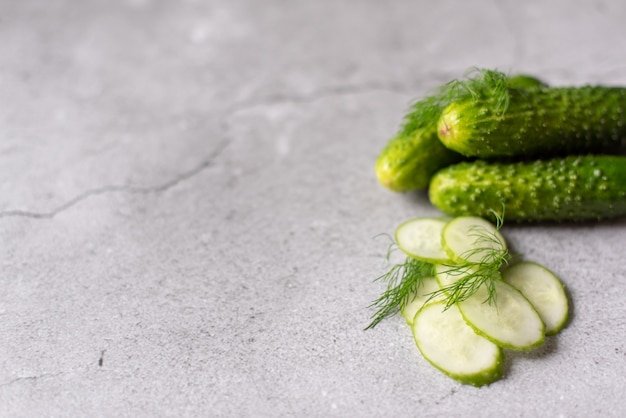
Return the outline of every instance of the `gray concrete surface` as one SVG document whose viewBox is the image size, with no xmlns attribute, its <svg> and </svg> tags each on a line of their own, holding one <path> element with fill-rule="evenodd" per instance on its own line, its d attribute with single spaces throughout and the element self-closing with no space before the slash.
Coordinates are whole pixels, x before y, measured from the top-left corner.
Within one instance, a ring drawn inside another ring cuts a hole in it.
<svg viewBox="0 0 626 418">
<path fill-rule="evenodd" d="M 572 417 L 625 416 L 626 336 L 625 221 L 578 225 L 506 226 L 503 232 L 520 253 L 555 270 L 567 285 L 574 306 L 570 327 L 531 353 L 507 352 L 506 379 L 480 389 L 463 386 L 437 372 L 421 358 L 402 319 L 392 318 L 366 333 L 370 303 L 383 288 L 371 280 L 383 272 L 387 241 L 373 238 L 412 216 L 438 214 L 423 194 L 395 195 L 376 184 L 373 160 L 397 127 L 410 102 L 473 66 L 536 74 L 553 84 L 626 83 L 626 3 L 617 1 L 439 1 L 123 0 L 1 0 L 0 13 L 0 415 L 10 417 L 54 416 L 367 417 L 381 416 Z"/>
</svg>

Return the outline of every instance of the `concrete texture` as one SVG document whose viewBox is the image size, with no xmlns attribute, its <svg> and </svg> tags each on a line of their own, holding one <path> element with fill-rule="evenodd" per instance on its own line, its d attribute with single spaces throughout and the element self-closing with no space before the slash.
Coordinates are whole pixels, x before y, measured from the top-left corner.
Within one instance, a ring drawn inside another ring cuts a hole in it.
<svg viewBox="0 0 626 418">
<path fill-rule="evenodd" d="M 367 307 L 383 288 L 371 280 L 383 272 L 387 240 L 373 237 L 414 216 L 438 214 L 423 193 L 397 195 L 377 185 L 372 164 L 413 100 L 474 66 L 535 74 L 553 84 L 626 83 L 624 59 L 626 3 L 615 1 L 441 1 L 121 0 L 1 0 L 0 5 L 0 351 L 0 415 L 8 417 L 54 416 L 367 417 L 382 416 L 581 417 L 626 415 L 623 389 L 626 382 L 625 221 L 578 225 L 506 226 L 503 232 L 518 252 L 553 269 L 566 283 L 573 305 L 571 325 L 541 348 L 525 353 L 507 351 L 506 379 L 480 389 L 461 385 L 442 375 L 421 358 L 403 321 L 395 317 L 364 333 L 371 311 Z"/>
</svg>

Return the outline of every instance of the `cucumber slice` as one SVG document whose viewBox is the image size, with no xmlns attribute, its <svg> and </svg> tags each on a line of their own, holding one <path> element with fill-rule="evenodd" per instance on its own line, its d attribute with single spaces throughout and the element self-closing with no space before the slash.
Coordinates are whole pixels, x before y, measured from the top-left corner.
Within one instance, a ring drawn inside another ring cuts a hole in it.
<svg viewBox="0 0 626 418">
<path fill-rule="evenodd" d="M 432 303 L 425 306 L 416 314 L 412 328 L 414 338 L 417 346 L 424 358 L 445 374 L 460 382 L 477 386 L 489 384 L 503 377 L 503 352 L 497 345 L 485 338 L 475 333 L 465 322 L 457 307 L 453 306 L 444 311 L 444 303 Z"/>
<path fill-rule="evenodd" d="M 395 237 L 397 245 L 403 252 L 412 257 L 434 264 L 448 260 L 449 258 L 441 243 L 442 232 L 448 221 L 447 219 L 435 218 L 417 218 L 405 222 L 398 226 L 395 232 Z"/>
<path fill-rule="evenodd" d="M 469 262 L 476 263 L 493 261 L 493 257 L 497 256 L 506 250 L 506 244 L 504 238 L 493 224 L 482 218 L 470 216 L 462 216 L 453 219 L 446 224 L 442 232 L 442 246 L 450 258 L 457 262 Z"/>
<path fill-rule="evenodd" d="M 548 269 L 536 263 L 530 262 L 520 262 L 505 269 L 502 274 L 505 281 L 520 291 L 533 305 L 539 314 L 545 325 L 545 331 L 546 335 L 553 335 L 559 332 L 565 325 L 567 321 L 569 308 L 568 301 L 562 282 Z"/>
<path fill-rule="evenodd" d="M 531 303 L 514 287 L 501 280 L 493 280 L 495 295 L 495 300 L 491 303 L 486 302 L 489 294 L 486 284 L 481 285 L 477 292 L 465 300 L 458 303 L 458 307 L 467 323 L 477 332 L 501 347 L 519 350 L 527 350 L 541 345 L 545 338 L 545 326 L 539 315 Z"/>
<path fill-rule="evenodd" d="M 409 297 L 409 302 L 401 310 L 402 313 L 408 325 L 412 325 L 415 315 L 430 298 L 432 293 L 440 290 L 439 285 L 435 277 L 427 277 L 422 279 L 421 283 L 416 292 L 412 293 Z M 440 301 L 442 297 L 434 297 L 430 302 Z"/>
</svg>

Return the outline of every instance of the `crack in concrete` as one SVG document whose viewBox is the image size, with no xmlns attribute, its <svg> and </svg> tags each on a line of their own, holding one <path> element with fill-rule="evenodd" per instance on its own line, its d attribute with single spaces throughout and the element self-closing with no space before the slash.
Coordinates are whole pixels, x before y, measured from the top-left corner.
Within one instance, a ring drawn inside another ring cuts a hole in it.
<svg viewBox="0 0 626 418">
<path fill-rule="evenodd" d="M 15 217 L 23 217 L 35 219 L 52 219 L 57 215 L 70 208 L 91 197 L 110 193 L 119 192 L 133 194 L 155 194 L 163 192 L 199 174 L 212 165 L 215 160 L 222 154 L 229 144 L 229 141 L 224 140 L 214 149 L 212 153 L 199 164 L 190 170 L 179 175 L 163 183 L 152 186 L 111 185 L 90 189 L 76 196 L 57 207 L 47 212 L 39 212 L 23 210 L 7 210 L 0 212 L 0 218 Z"/>
<path fill-rule="evenodd" d="M 161 184 L 151 186 L 108 185 L 87 190 L 49 211 L 40 212 L 18 209 L 0 211 L 0 218 L 19 217 L 35 219 L 51 219 L 63 212 L 92 197 L 109 193 L 154 194 L 163 192 L 199 174 L 212 165 L 232 141 L 228 136 L 231 128 L 229 119 L 240 112 L 255 108 L 270 106 L 280 104 L 298 104 L 311 103 L 322 99 L 360 94 L 366 94 L 383 91 L 398 94 L 404 94 L 423 87 L 424 80 L 439 82 L 448 81 L 455 78 L 444 72 L 421 73 L 416 79 L 421 81 L 409 83 L 404 82 L 372 81 L 358 84 L 339 86 L 328 86 L 306 94 L 277 94 L 233 104 L 230 108 L 225 111 L 220 119 L 220 126 L 227 136 L 215 150 L 195 167 Z"/>
<path fill-rule="evenodd" d="M 0 387 L 10 386 L 11 385 L 23 381 L 36 381 L 43 378 L 52 377 L 57 377 L 63 374 L 63 371 L 58 373 L 43 373 L 38 375 L 24 376 L 20 376 L 10 380 L 0 383 Z"/>
<path fill-rule="evenodd" d="M 310 103 L 327 98 L 359 94 L 366 94 L 378 91 L 382 91 L 401 94 L 406 93 L 410 87 L 406 83 L 401 83 L 367 82 L 369 83 L 341 86 L 329 86 L 304 94 L 274 94 L 264 97 L 238 103 L 234 104 L 228 113 L 230 114 L 256 107 L 263 107 L 272 105 L 289 103 L 296 104 Z"/>
<path fill-rule="evenodd" d="M 410 94 L 414 91 L 425 87 L 428 80 L 430 86 L 427 90 L 429 91 L 437 85 L 436 83 L 444 83 L 459 77 L 442 71 L 429 73 L 422 73 L 416 78 L 414 82 L 392 81 L 370 81 L 358 84 L 327 86 L 318 89 L 308 93 L 300 94 L 274 94 L 233 104 L 225 113 L 223 120 L 227 120 L 235 114 L 244 111 L 252 109 L 281 104 L 301 104 L 312 103 L 319 100 L 330 98 L 354 95 L 367 94 L 377 92 L 386 92 L 396 94 Z"/>
</svg>

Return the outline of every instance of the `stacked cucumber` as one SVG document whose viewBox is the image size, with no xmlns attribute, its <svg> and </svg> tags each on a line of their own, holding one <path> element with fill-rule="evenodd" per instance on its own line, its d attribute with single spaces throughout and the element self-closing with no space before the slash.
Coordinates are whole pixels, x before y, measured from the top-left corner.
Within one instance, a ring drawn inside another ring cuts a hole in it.
<svg viewBox="0 0 626 418">
<path fill-rule="evenodd" d="M 463 383 L 480 386 L 492 383 L 503 376 L 504 355 L 503 349 L 528 350 L 541 345 L 546 335 L 557 334 L 564 326 L 568 316 L 568 302 L 562 283 L 552 272 L 536 263 L 522 261 L 509 265 L 510 258 L 504 237 L 499 231 L 501 224 L 495 225 L 479 217 L 464 216 L 451 219 L 431 218 L 417 218 L 401 224 L 395 232 L 396 244 L 408 257 L 401 274 L 394 268 L 382 278 L 388 281 L 388 290 L 372 305 L 379 308 L 370 327 L 374 326 L 397 307 L 411 327 L 416 344 L 423 356 L 434 366 L 447 375 Z"/>
<path fill-rule="evenodd" d="M 376 161 L 376 172 L 380 183 L 395 191 L 428 189 L 431 202 L 442 211 L 454 216 L 469 215 L 489 217 L 491 209 L 506 206 L 508 220 L 523 221 L 560 221 L 598 219 L 626 215 L 626 109 L 626 88 L 598 86 L 568 87 L 551 87 L 532 77 L 520 75 L 510 77 L 498 71 L 478 70 L 465 80 L 451 82 L 441 87 L 432 95 L 414 104 L 399 132 L 385 147 Z"/>
</svg>

